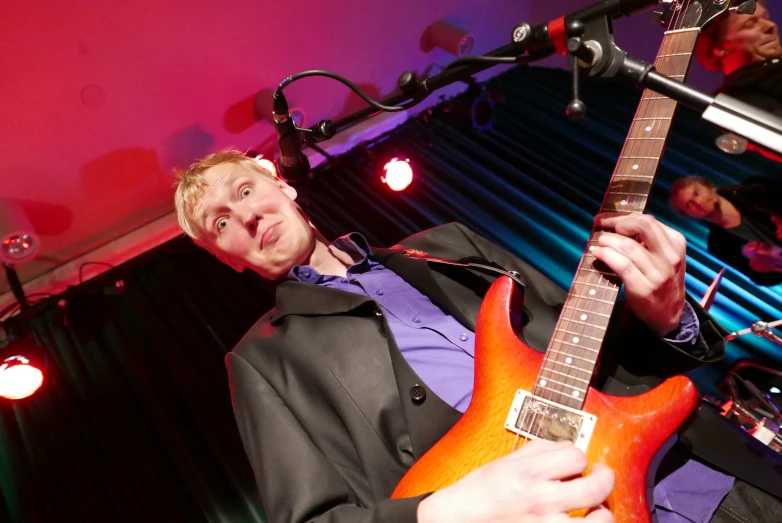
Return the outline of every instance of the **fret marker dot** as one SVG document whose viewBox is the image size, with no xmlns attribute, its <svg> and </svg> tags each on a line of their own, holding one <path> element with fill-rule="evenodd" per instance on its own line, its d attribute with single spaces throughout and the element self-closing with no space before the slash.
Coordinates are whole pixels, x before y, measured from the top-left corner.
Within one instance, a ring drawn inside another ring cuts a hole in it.
<svg viewBox="0 0 782 523">
<path fill-rule="evenodd" d="M 587 315 L 586 314 L 582 314 L 580 317 L 581 320 L 583 321 L 587 319 Z"/>
<path fill-rule="evenodd" d="M 651 126 L 647 126 L 645 130 L 648 132 L 649 130 L 650 132 L 652 128 Z"/>
<path fill-rule="evenodd" d="M 565 361 L 567 365 L 572 363 L 572 358 L 568 357 L 567 357 Z"/>
<path fill-rule="evenodd" d="M 638 169 L 638 165 L 636 164 L 632 166 L 633 170 L 637 170 Z"/>
<path fill-rule="evenodd" d="M 573 396 L 576 397 L 580 396 L 579 395 L 579 391 L 575 390 L 573 392 Z"/>
<path fill-rule="evenodd" d="M 581 340 L 577 337 L 573 337 L 572 341 L 574 342 L 572 343 L 577 343 Z"/>
<path fill-rule="evenodd" d="M 620 203 L 622 205 L 626 205 L 627 203 L 627 201 L 625 200 L 621 200 Z"/>
<path fill-rule="evenodd" d="M 589 292 L 590 295 L 595 295 L 596 293 L 597 292 L 593 289 L 592 288 Z"/>
<path fill-rule="evenodd" d="M 540 380 L 540 385 L 543 386 L 545 386 L 547 384 L 547 380 L 543 379 Z"/>
</svg>

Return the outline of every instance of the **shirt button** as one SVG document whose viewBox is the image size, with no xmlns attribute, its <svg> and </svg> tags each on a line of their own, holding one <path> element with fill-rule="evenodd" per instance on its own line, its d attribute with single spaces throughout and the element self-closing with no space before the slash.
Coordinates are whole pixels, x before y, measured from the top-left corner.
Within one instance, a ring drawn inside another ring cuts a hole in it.
<svg viewBox="0 0 782 523">
<path fill-rule="evenodd" d="M 378 296 L 382 296 L 384 295 L 384 291 L 381 289 L 380 289 L 376 291 L 376 293 Z"/>
<path fill-rule="evenodd" d="M 305 277 L 309 277 L 311 274 L 309 270 L 305 269 L 304 271 L 303 269 L 303 274 Z"/>
<path fill-rule="evenodd" d="M 419 385 L 414 385 L 410 390 L 410 396 L 413 403 L 419 405 L 424 402 L 426 396 L 426 392 L 425 388 Z"/>
<path fill-rule="evenodd" d="M 341 281 L 343 283 L 347 283 L 350 281 L 346 278 L 342 278 Z"/>
<path fill-rule="evenodd" d="M 462 333 L 459 339 L 464 342 L 468 340 L 468 335 L 466 333 Z"/>
<path fill-rule="evenodd" d="M 415 323 L 420 323 L 421 320 L 420 319 L 418 316 L 414 316 L 416 317 L 413 317 L 412 321 Z"/>
</svg>

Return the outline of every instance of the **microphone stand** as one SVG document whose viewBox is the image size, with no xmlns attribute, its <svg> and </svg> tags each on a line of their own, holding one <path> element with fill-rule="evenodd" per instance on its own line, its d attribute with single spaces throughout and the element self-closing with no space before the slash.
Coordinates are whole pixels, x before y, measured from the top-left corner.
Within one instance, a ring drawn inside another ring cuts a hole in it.
<svg viewBox="0 0 782 523">
<path fill-rule="evenodd" d="M 759 390 L 753 383 L 739 376 L 738 371 L 744 367 L 755 368 L 782 377 L 782 372 L 752 361 L 738 361 L 728 372 L 718 385 L 719 389 L 726 385 L 730 391 L 727 395 L 733 399 L 730 409 L 723 414 L 730 419 L 732 414 L 741 417 L 755 427 L 750 433 L 757 439 L 777 452 L 782 453 L 782 417 L 779 410 L 768 395 Z M 782 320 L 770 322 L 756 321 L 748 328 L 735 332 L 730 333 L 724 340 L 728 342 L 746 334 L 752 333 L 760 337 L 764 337 L 782 346 L 782 338 L 769 329 L 782 324 Z M 754 399 L 755 403 L 746 405 L 742 404 L 736 387 L 736 383 L 741 383 Z"/>
<path fill-rule="evenodd" d="M 658 3 L 667 10 L 658 14 L 661 21 L 670 21 L 679 6 L 676 0 L 605 0 L 605 1 L 544 25 L 532 27 L 528 24 L 519 24 L 512 33 L 512 43 L 480 56 L 459 58 L 437 75 L 419 82 L 414 72 L 404 72 L 398 80 L 399 93 L 384 99 L 381 103 L 389 107 L 411 99 L 411 106 L 421 101 L 436 90 L 459 81 L 472 82 L 472 75 L 498 64 L 491 59 L 507 58 L 506 63 L 528 64 L 558 52 L 568 54 L 573 76 L 573 99 L 567 108 L 567 114 L 576 120 L 586 114 L 586 105 L 577 98 L 580 72 L 599 77 L 620 77 L 664 95 L 700 113 L 703 119 L 742 136 L 768 149 L 782 154 L 782 118 L 723 94 L 714 97 L 655 71 L 653 65 L 630 57 L 615 44 L 610 19 L 637 12 Z M 338 132 L 378 113 L 380 109 L 371 106 L 336 121 L 324 120 L 304 130 L 305 145 L 330 139 Z M 703 12 L 702 19 L 716 18 L 728 10 L 726 2 L 718 2 L 709 7 L 713 12 Z M 756 0 L 747 0 L 734 10 L 744 13 L 754 13 Z"/>
<path fill-rule="evenodd" d="M 759 337 L 764 337 L 782 346 L 782 337 L 771 331 L 772 328 L 782 325 L 782 319 L 768 323 L 763 321 L 754 322 L 750 327 L 729 334 L 725 339 L 726 342 L 732 341 L 738 337 L 751 333 L 752 333 Z"/>
</svg>

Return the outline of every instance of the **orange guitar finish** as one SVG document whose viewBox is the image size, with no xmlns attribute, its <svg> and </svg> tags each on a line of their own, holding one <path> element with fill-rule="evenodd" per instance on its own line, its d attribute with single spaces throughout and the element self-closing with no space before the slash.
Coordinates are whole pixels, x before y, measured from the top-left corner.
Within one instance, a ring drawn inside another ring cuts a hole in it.
<svg viewBox="0 0 782 523">
<path fill-rule="evenodd" d="M 517 435 L 505 429 L 504 425 L 517 389 L 532 391 L 544 356 L 521 342 L 512 329 L 509 314 L 514 284 L 508 276 L 502 276 L 490 288 L 480 309 L 476 329 L 474 393 L 469 407 L 454 427 L 434 446 L 418 460 L 402 479 L 393 493 L 392 498 L 411 497 L 441 489 L 455 482 L 473 470 L 509 453 Z M 698 398 L 694 384 L 683 375 L 669 379 L 649 392 L 633 397 L 609 396 L 589 387 L 583 410 L 598 418 L 586 455 L 590 466 L 595 463 L 606 464 L 615 471 L 616 485 L 606 503 L 619 523 L 648 523 L 650 519 L 646 496 L 646 479 L 649 466 L 656 452 L 687 418 L 697 405 Z"/>
</svg>

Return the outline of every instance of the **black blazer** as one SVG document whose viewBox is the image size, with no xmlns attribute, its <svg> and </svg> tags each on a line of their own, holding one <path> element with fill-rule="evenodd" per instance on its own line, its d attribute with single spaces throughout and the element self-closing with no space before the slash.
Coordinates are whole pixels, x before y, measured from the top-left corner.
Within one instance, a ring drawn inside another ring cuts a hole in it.
<svg viewBox="0 0 782 523">
<path fill-rule="evenodd" d="M 742 220 L 751 223 L 754 228 L 762 233 L 765 237 L 757 237 L 756 240 L 771 243 L 782 246 L 782 240 L 776 236 L 777 226 L 772 220 L 772 216 L 782 218 L 782 200 L 779 196 L 782 192 L 782 181 L 760 176 L 750 176 L 739 186 L 720 188 L 717 193 L 733 204 L 741 214 Z M 731 229 L 724 229 L 710 222 L 707 246 L 708 251 L 735 269 L 746 275 L 756 284 L 762 286 L 772 286 L 782 283 L 782 272 L 756 272 L 749 265 L 749 259 L 743 256 L 742 248 L 747 243 L 746 239 L 731 232 Z"/>
<path fill-rule="evenodd" d="M 381 308 L 369 297 L 288 280 L 278 285 L 276 308 L 259 320 L 226 358 L 236 420 L 247 455 L 251 463 L 270 522 L 415 522 L 419 499 L 389 500 L 388 496 L 409 467 L 450 429 L 461 415 L 431 392 L 406 362 L 392 338 Z M 598 386 L 610 392 L 627 394 L 724 356 L 723 330 L 694 302 L 702 326 L 697 344 L 687 353 L 654 337 L 639 321 L 620 317 L 607 347 L 630 341 L 632 350 L 619 351 L 629 358 L 612 358 L 606 350 L 602 367 L 609 372 Z M 524 330 L 525 341 L 534 349 L 545 351 L 558 317 L 557 309 L 567 294 L 536 270 L 461 225 L 449 223 L 403 240 L 401 245 L 454 261 L 477 257 L 522 274 L 527 285 L 525 306 L 528 323 Z M 408 281 L 449 314 L 473 330 L 482 296 L 495 277 L 456 267 L 447 267 L 407 257 L 400 250 L 378 250 L 373 257 Z M 424 402 L 412 400 L 424 390 Z"/>
</svg>

